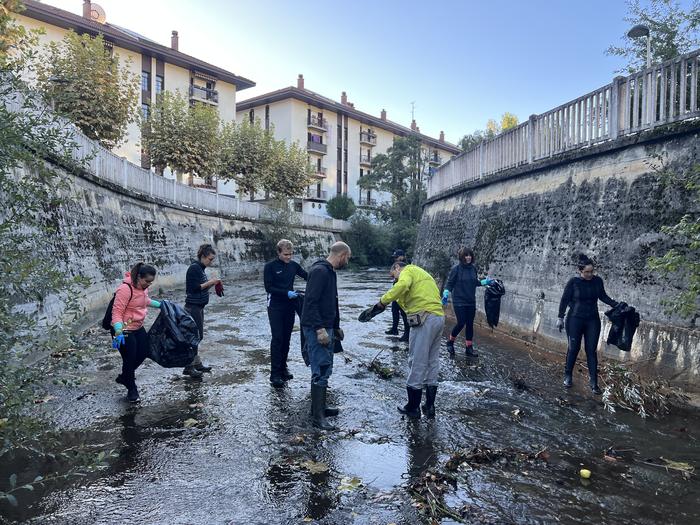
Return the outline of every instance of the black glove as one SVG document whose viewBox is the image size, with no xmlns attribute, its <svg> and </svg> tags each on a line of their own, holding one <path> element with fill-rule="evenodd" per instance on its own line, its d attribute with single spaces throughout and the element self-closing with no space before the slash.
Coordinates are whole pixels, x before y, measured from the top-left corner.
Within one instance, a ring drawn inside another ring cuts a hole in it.
<svg viewBox="0 0 700 525">
<path fill-rule="evenodd" d="M 343 341 L 344 339 L 344 333 L 342 329 L 342 328 L 339 327 L 334 330 L 334 335 L 339 341 Z"/>
<path fill-rule="evenodd" d="M 560 334 L 562 332 L 565 326 L 564 320 L 563 318 L 559 318 L 556 325 L 559 330 Z"/>
</svg>

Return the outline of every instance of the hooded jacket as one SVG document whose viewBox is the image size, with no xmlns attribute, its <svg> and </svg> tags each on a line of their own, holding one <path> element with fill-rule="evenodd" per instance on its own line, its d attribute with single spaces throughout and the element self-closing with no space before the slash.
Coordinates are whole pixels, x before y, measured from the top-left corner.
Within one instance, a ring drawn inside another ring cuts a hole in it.
<svg viewBox="0 0 700 525">
<path fill-rule="evenodd" d="M 467 264 L 459 263 L 453 267 L 449 274 L 445 288 L 451 292 L 453 305 L 456 306 L 476 306 L 476 298 L 475 300 L 476 288 L 481 285 L 478 277 L 476 268 L 472 263 Z"/>
<path fill-rule="evenodd" d="M 389 304 L 395 300 L 408 315 L 426 311 L 439 316 L 444 316 L 441 301 L 440 294 L 434 279 L 430 274 L 418 266 L 411 264 L 403 267 L 397 281 L 390 290 L 381 297 L 380 301 L 385 305 Z"/>
<path fill-rule="evenodd" d="M 117 289 L 115 295 L 112 313 L 112 326 L 118 322 L 123 323 L 125 331 L 135 331 L 142 327 L 147 313 L 147 309 L 151 302 L 147 289 L 140 289 L 133 285 L 130 272 L 126 272 L 123 281 Z"/>
<path fill-rule="evenodd" d="M 337 284 L 337 275 L 332 265 L 325 258 L 315 262 L 309 271 L 308 276 L 300 325 L 316 329 L 323 328 L 330 329 L 339 327 L 339 314 Z"/>
</svg>

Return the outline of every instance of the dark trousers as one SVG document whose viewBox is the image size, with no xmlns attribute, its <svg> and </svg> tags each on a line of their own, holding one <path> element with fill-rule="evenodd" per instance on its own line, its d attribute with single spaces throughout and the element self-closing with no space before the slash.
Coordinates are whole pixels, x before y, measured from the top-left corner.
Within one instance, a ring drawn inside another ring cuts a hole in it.
<svg viewBox="0 0 700 525">
<path fill-rule="evenodd" d="M 148 337 L 145 329 L 143 327 L 133 332 L 124 332 L 125 338 L 125 343 L 118 348 L 123 361 L 121 374 L 124 385 L 128 388 L 135 386 L 135 371 L 143 362 L 148 355 L 149 347 Z"/>
<path fill-rule="evenodd" d="M 268 316 L 270 324 L 272 337 L 270 345 L 271 366 L 270 379 L 282 378 L 287 371 L 287 362 L 290 346 L 290 341 L 295 319 L 295 311 L 294 304 L 290 301 L 289 305 L 282 306 L 268 307 Z"/>
<path fill-rule="evenodd" d="M 410 329 L 405 311 L 401 309 L 397 302 L 393 301 L 391 304 L 392 320 L 392 330 L 397 330 L 399 322 L 399 315 L 403 319 L 404 331 L 409 331 Z"/>
<path fill-rule="evenodd" d="M 198 328 L 199 333 L 200 337 L 200 343 L 203 338 L 204 328 L 204 305 L 197 305 L 186 303 L 184 308 L 193 318 Z"/>
<path fill-rule="evenodd" d="M 457 320 L 457 324 L 453 328 L 451 332 L 452 337 L 456 338 L 464 327 L 465 330 L 465 339 L 472 342 L 474 334 L 474 322 L 476 310 L 476 305 L 453 305 L 453 309 Z"/>
<path fill-rule="evenodd" d="M 601 328 L 600 320 L 598 316 L 591 318 L 585 318 L 568 316 L 566 320 L 566 330 L 568 338 L 568 348 L 565 369 L 565 374 L 571 374 L 573 370 L 580 349 L 582 338 L 584 341 L 584 345 L 590 377 L 591 384 L 597 384 L 597 346 Z"/>
</svg>

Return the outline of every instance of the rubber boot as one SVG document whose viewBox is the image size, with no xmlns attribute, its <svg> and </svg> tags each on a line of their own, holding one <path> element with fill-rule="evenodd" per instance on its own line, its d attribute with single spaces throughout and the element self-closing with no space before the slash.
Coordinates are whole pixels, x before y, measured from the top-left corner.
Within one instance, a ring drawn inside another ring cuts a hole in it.
<svg viewBox="0 0 700 525">
<path fill-rule="evenodd" d="M 469 357 L 478 357 L 478 353 L 475 350 L 472 344 L 467 344 L 465 348 L 465 355 Z"/>
<path fill-rule="evenodd" d="M 395 327 L 391 327 L 391 328 L 385 331 L 385 334 L 390 335 L 398 335 L 398 329 Z"/>
<path fill-rule="evenodd" d="M 454 345 L 455 341 L 454 339 L 450 338 L 449 338 L 446 344 L 446 346 L 447 350 L 450 355 L 454 355 L 455 353 Z"/>
<path fill-rule="evenodd" d="M 423 413 L 426 417 L 431 418 L 435 418 L 435 409 L 434 405 L 437 391 L 437 385 L 427 385 L 426 388 L 426 401 L 422 408 Z"/>
<path fill-rule="evenodd" d="M 194 379 L 200 379 L 203 377 L 203 373 L 200 371 L 196 369 L 194 364 L 190 364 L 185 367 L 182 373 Z"/>
<path fill-rule="evenodd" d="M 595 371 L 590 373 L 590 384 L 591 390 L 594 395 L 600 395 L 603 393 L 602 392 L 598 385 L 597 375 L 597 371 Z"/>
<path fill-rule="evenodd" d="M 399 339 L 398 341 L 401 342 L 408 342 L 409 340 L 410 332 L 410 328 L 407 327 L 404 331 L 402 335 Z"/>
<path fill-rule="evenodd" d="M 293 379 L 294 377 L 288 369 L 285 369 L 285 370 L 282 375 L 282 379 L 283 379 L 286 381 Z"/>
<path fill-rule="evenodd" d="M 403 414 L 410 418 L 421 418 L 420 404 L 422 396 L 422 389 L 415 389 L 407 386 L 407 391 L 408 403 L 403 407 L 398 407 L 398 411 Z"/>
<path fill-rule="evenodd" d="M 311 389 L 312 415 L 312 422 L 313 426 L 322 430 L 334 430 L 335 428 L 325 420 L 325 414 L 326 387 L 312 384 Z"/>
<path fill-rule="evenodd" d="M 212 369 L 212 367 L 210 366 L 204 365 L 199 355 L 197 355 L 194 360 L 193 363 L 194 368 L 198 371 L 204 373 L 210 373 Z"/>
<path fill-rule="evenodd" d="M 563 386 L 566 388 L 571 388 L 573 384 L 572 378 L 572 374 L 570 373 L 565 373 L 563 382 Z"/>
<path fill-rule="evenodd" d="M 134 382 L 134 384 L 128 387 L 127 398 L 128 401 L 132 403 L 140 402 L 140 398 L 136 384 Z"/>
</svg>

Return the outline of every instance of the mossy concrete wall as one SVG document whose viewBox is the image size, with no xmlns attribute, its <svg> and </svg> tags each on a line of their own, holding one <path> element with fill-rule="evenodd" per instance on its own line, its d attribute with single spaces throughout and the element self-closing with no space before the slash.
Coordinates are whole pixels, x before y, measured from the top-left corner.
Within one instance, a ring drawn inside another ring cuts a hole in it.
<svg viewBox="0 0 700 525">
<path fill-rule="evenodd" d="M 698 161 L 698 131 L 695 123 L 692 127 L 652 133 L 551 159 L 537 165 L 507 172 L 494 179 L 475 183 L 434 198 L 425 207 L 417 243 L 416 262 L 441 273 L 456 260 L 456 252 L 460 245 L 473 246 L 480 271 L 502 279 L 508 291 L 502 302 L 500 330 L 539 345 L 565 350 L 566 340 L 555 327 L 559 302 L 565 282 L 577 272 L 571 257 L 577 252 L 585 252 L 597 260 L 597 272 L 604 280 L 610 297 L 634 305 L 643 319 L 631 352 L 622 352 L 603 343 L 609 328 L 605 322 L 598 350 L 610 357 L 654 367 L 668 376 L 695 383 L 700 381 L 700 333 L 696 319 L 681 319 L 666 311 L 663 301 L 678 293 L 685 284 L 678 276 L 665 277 L 649 270 L 646 262 L 650 256 L 664 253 L 672 244 L 673 240 L 659 233 L 662 226 L 676 223 L 683 214 L 691 211 L 698 212 L 698 204 L 683 189 L 665 184 L 659 170 L 663 166 L 672 170 L 685 170 Z M 481 291 L 477 300 L 483 312 Z M 605 305 L 599 302 L 602 319 Z"/>
</svg>

